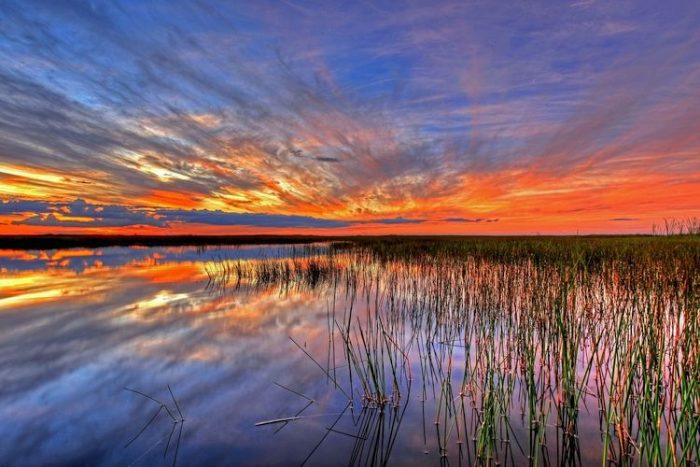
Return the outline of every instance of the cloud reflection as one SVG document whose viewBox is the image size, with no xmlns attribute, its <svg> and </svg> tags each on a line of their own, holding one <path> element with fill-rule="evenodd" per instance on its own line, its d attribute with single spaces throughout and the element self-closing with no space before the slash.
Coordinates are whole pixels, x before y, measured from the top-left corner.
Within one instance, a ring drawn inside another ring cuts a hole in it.
<svg viewBox="0 0 700 467">
<path fill-rule="evenodd" d="M 0 312 L 0 378 L 0 414 L 4 419 L 0 433 L 6 441 L 0 449 L 0 461 L 4 464 L 88 463 L 123 464 L 124 460 L 156 463 L 163 449 L 147 454 L 152 444 L 163 438 L 157 428 L 126 448 L 122 447 L 149 408 L 144 401 L 124 396 L 122 388 L 127 385 L 155 393 L 172 384 L 189 417 L 180 454 L 183 463 L 221 462 L 231 458 L 231 438 L 243 459 L 264 442 L 248 429 L 264 408 L 284 411 L 288 402 L 268 392 L 273 380 L 282 380 L 289 367 L 303 361 L 303 355 L 289 355 L 288 334 L 307 335 L 310 340 L 317 332 L 310 318 L 323 315 L 326 304 L 310 291 L 287 295 L 276 289 L 242 289 L 234 295 L 214 296 L 205 291 L 206 280 L 203 269 L 208 259 L 203 253 L 198 261 L 191 261 L 189 249 L 178 259 L 175 254 L 152 261 L 134 261 L 120 265 L 85 269 L 78 273 L 69 268 L 51 267 L 13 272 L 0 281 L 0 296 L 13 302 Z M 312 368 L 301 365 L 298 375 L 314 381 L 319 377 Z M 144 258 L 156 258 L 157 251 L 145 251 Z M 52 256 L 70 256 L 70 252 L 56 252 Z M 283 460 L 270 453 L 269 461 Z"/>
</svg>

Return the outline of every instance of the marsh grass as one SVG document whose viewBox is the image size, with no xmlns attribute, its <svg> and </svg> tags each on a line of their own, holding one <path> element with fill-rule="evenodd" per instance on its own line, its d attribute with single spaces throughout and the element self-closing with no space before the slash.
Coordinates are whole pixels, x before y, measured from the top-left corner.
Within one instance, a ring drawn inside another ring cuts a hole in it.
<svg viewBox="0 0 700 467">
<path fill-rule="evenodd" d="M 515 465 L 524 461 L 534 465 L 584 465 L 594 456 L 601 465 L 697 465 L 700 453 L 700 240 L 693 237 L 466 239 L 377 239 L 342 244 L 322 253 L 310 249 L 290 258 L 222 265 L 210 275 L 210 281 L 292 290 L 296 287 L 324 288 L 334 295 L 328 313 L 329 350 L 326 364 L 296 344 L 347 399 L 350 410 L 368 414 L 357 430 L 350 463 L 385 464 L 395 443 L 405 408 L 416 401 L 409 398 L 412 384 L 418 383 L 419 401 L 435 419 L 423 421 L 426 451 L 435 450 L 441 458 L 481 465 Z M 375 442 L 375 418 L 393 419 L 381 442 Z M 349 435 L 335 425 L 327 428 L 323 438 Z M 597 420 L 597 429 L 581 429 L 582 413 L 586 420 Z M 343 310 L 336 310 L 336 295 L 342 296 Z"/>
<path fill-rule="evenodd" d="M 167 457 L 170 447 L 174 445 L 174 451 L 172 463 L 173 467 L 177 464 L 178 455 L 182 437 L 185 419 L 180 406 L 169 384 L 167 388 L 174 406 L 171 406 L 153 396 L 146 393 L 126 386 L 124 390 L 144 398 L 153 402 L 159 406 L 156 411 L 147 422 L 123 447 L 126 448 L 138 440 L 157 419 L 161 413 L 166 413 L 172 424 L 163 453 L 163 460 Z M 159 441 L 141 455 L 143 456 L 160 443 Z M 178 433 L 177 437 L 173 444 L 173 439 L 176 429 Z"/>
</svg>

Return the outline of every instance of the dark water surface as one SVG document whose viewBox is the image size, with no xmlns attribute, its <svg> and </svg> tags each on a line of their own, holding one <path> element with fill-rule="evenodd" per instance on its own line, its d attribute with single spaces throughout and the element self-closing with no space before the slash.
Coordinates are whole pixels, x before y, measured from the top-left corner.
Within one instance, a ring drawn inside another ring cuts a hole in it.
<svg viewBox="0 0 700 467">
<path fill-rule="evenodd" d="M 605 346 L 607 327 L 597 337 L 589 315 L 582 314 L 578 349 L 566 348 L 574 372 L 566 377 L 566 367 L 559 364 L 563 349 L 536 341 L 546 333 L 522 330 L 527 321 L 537 330 L 539 316 L 523 312 L 538 306 L 530 292 L 543 284 L 533 267 L 467 264 L 436 272 L 429 266 L 391 265 L 360 256 L 335 255 L 329 268 L 324 244 L 302 249 L 275 245 L 227 248 L 107 248 L 96 250 L 0 251 L 0 465 L 301 465 L 391 464 L 396 465 L 475 465 L 482 462 L 505 465 L 539 464 L 600 465 L 606 442 L 612 455 L 622 456 L 626 445 L 613 422 L 605 422 L 600 403 L 609 392 L 610 347 Z M 616 289 L 594 282 L 573 292 L 567 299 L 581 302 L 573 307 L 580 311 L 597 298 L 602 307 Z M 608 441 L 602 433 L 602 426 L 610 426 Z"/>
</svg>

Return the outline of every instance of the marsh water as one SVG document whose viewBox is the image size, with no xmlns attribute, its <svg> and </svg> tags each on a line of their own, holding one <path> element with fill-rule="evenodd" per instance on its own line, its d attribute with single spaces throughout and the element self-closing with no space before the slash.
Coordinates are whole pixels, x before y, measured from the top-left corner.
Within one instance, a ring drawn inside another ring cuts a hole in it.
<svg viewBox="0 0 700 467">
<path fill-rule="evenodd" d="M 693 431 L 698 389 L 675 377 L 673 371 L 698 353 L 659 329 L 657 345 L 663 350 L 656 365 L 628 350 L 630 341 L 651 338 L 645 331 L 631 332 L 647 322 L 633 313 L 639 307 L 657 310 L 665 328 L 680 332 L 688 323 L 689 304 L 677 292 L 651 291 L 641 299 L 628 296 L 630 285 L 620 280 L 620 271 L 569 278 L 560 270 L 546 270 L 529 262 L 517 264 L 459 259 L 443 263 L 394 261 L 320 244 L 302 247 L 278 245 L 204 248 L 116 248 L 0 252 L 0 465 L 383 465 L 528 465 L 600 465 L 604 459 L 643 463 L 642 445 L 656 444 L 661 456 L 674 449 L 674 458 L 697 460 L 697 431 Z M 655 375 L 655 393 L 644 397 L 646 367 Z M 660 426 L 651 435 L 644 426 L 648 417 Z M 617 411 L 617 403 L 626 396 L 632 402 Z M 669 378 L 680 396 L 667 394 Z M 622 382 L 635 379 L 623 393 Z"/>
</svg>

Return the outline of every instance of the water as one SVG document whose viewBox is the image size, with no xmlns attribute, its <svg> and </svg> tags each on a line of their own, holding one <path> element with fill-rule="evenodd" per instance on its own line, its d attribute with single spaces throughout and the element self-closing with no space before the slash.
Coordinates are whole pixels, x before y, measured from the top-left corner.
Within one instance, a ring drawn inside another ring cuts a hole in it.
<svg viewBox="0 0 700 467">
<path fill-rule="evenodd" d="M 341 465 L 352 464 L 437 465 L 447 463 L 473 465 L 488 457 L 508 465 L 521 465 L 536 453 L 539 463 L 572 464 L 601 463 L 603 444 L 596 382 L 586 368 L 592 352 L 588 334 L 575 358 L 574 386 L 583 389 L 574 417 L 575 430 L 568 434 L 556 412 L 562 384 L 546 384 L 554 370 L 542 366 L 551 351 L 535 345 L 534 374 L 541 406 L 530 416 L 524 376 L 521 327 L 531 283 L 523 282 L 502 297 L 488 292 L 505 288 L 508 280 L 533 271 L 489 264 L 488 269 L 451 269 L 443 278 L 415 266 L 383 264 L 363 256 L 333 255 L 331 267 L 325 254 L 329 244 L 302 249 L 277 245 L 221 248 L 107 248 L 96 250 L 0 251 L 0 465 L 233 465 Z M 291 259 L 307 266 L 310 259 L 323 266 L 319 272 L 288 276 L 272 275 L 261 266 Z M 492 305 L 509 302 L 513 309 L 495 316 Z M 478 438 L 489 433 L 489 410 L 495 411 L 492 433 L 484 443 Z M 458 281 L 460 293 L 442 292 L 444 285 Z M 541 430 L 532 430 L 532 417 L 544 417 Z M 386 404 L 377 399 L 376 386 L 385 394 Z M 512 303 L 518 292 L 523 302 Z M 352 347 L 355 361 L 346 352 Z M 295 417 L 285 422 L 266 422 Z"/>
<path fill-rule="evenodd" d="M 274 381 L 291 384 L 307 383 L 319 377 L 302 352 L 294 352 L 288 334 L 307 340 L 316 338 L 319 316 L 323 315 L 325 302 L 310 291 L 281 296 L 276 290 L 244 290 L 222 295 L 206 290 L 208 260 L 221 257 L 249 259 L 279 252 L 279 246 L 198 251 L 194 249 L 152 248 L 141 249 L 109 248 L 95 251 L 9 252 L 2 253 L 0 288 L 0 438 L 0 464 L 122 464 L 149 465 L 172 462 L 173 448 L 164 461 L 163 454 L 173 424 L 164 413 L 129 447 L 123 448 L 158 409 L 158 404 L 123 389 L 131 387 L 174 405 L 166 388 L 171 387 L 186 418 L 177 458 L 181 465 L 216 462 L 284 463 L 302 455 L 304 448 L 292 449 L 311 433 L 291 428 L 274 440 L 253 425 L 262 418 L 294 408 L 286 393 L 272 386 Z"/>
</svg>

